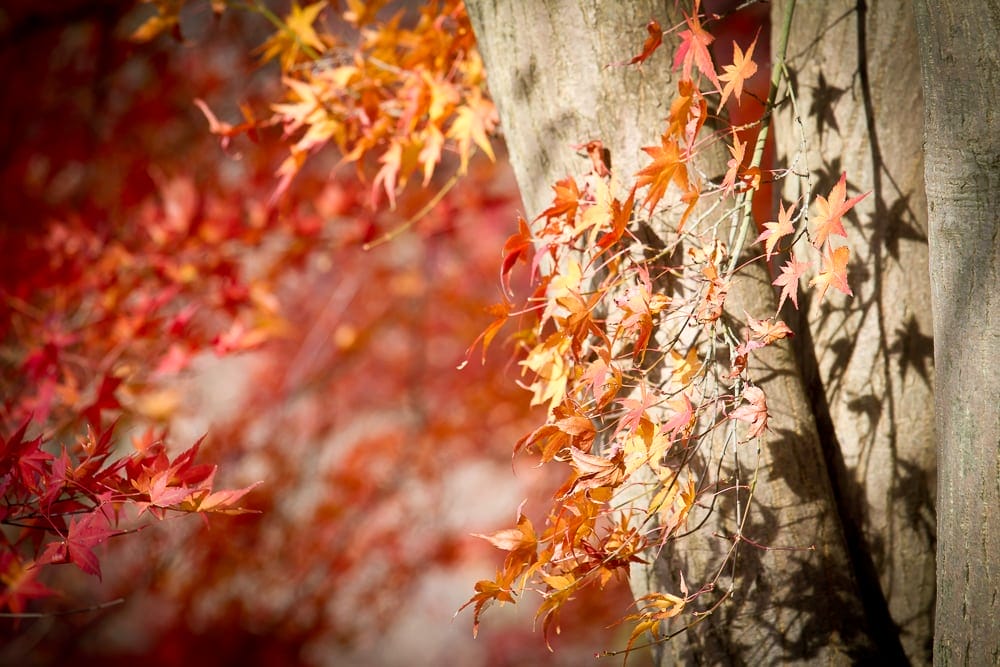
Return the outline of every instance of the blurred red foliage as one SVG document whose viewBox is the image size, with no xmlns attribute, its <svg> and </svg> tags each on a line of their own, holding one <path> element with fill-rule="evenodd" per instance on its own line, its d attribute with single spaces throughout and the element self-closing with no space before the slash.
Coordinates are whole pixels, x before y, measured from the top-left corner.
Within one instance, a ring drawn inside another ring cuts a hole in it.
<svg viewBox="0 0 1000 667">
<path fill-rule="evenodd" d="M 261 514 L 154 522 L 127 515 L 138 535 L 85 541 L 103 563 L 101 583 L 44 555 L 71 545 L 74 521 L 41 527 L 6 521 L 2 580 L 5 606 L 22 617 L 3 619 L 0 662 L 31 664 L 334 664 L 574 664 L 610 642 L 605 625 L 622 616 L 631 599 L 619 581 L 612 594 L 579 600 L 580 621 L 567 629 L 555 660 L 540 639 L 499 627 L 470 644 L 467 618 L 438 630 L 500 554 L 468 534 L 494 530 L 522 495 L 543 496 L 547 481 L 524 471 L 533 488 L 509 481 L 510 445 L 528 428 L 526 400 L 497 361 L 456 370 L 468 345 L 489 319 L 483 308 L 497 299 L 496 259 L 516 217 L 516 192 L 506 166 L 473 159 L 467 176 L 406 235 L 366 253 L 361 247 L 421 210 L 445 185 L 439 180 L 403 191 L 396 213 L 370 209 L 370 186 L 335 168 L 333 156 L 311 161 L 278 207 L 269 207 L 277 167 L 288 152 L 278 127 L 234 139 L 223 152 L 193 100 L 202 99 L 220 115 L 238 101 L 258 110 L 277 97 L 275 69 L 259 68 L 250 55 L 269 33 L 253 16 L 194 3 L 181 15 L 183 42 L 167 34 L 140 46 L 126 40 L 141 19 L 122 2 L 15 3 L 0 11 L 0 67 L 6 74 L 0 128 L 0 353 L 0 432 L 8 443 L 24 423 L 51 481 L 63 446 L 71 469 L 81 469 L 103 433 L 108 461 L 152 461 L 162 441 L 168 463 L 208 431 L 198 459 L 220 464 L 215 486 L 238 488 L 264 482 L 238 503 Z M 192 500 L 182 477 L 161 478 L 161 487 L 136 487 L 143 467 L 133 462 L 134 505 L 165 516 Z M 120 505 L 88 498 L 75 511 L 108 512 Z M 123 604 L 78 611 L 122 598 Z M 421 649 L 421 658 L 392 652 Z"/>
</svg>

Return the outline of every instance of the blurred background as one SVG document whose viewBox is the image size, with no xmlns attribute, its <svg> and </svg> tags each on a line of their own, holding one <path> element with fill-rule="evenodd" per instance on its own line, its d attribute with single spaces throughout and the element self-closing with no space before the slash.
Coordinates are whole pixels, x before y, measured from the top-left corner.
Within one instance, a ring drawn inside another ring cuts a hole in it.
<svg viewBox="0 0 1000 667">
<path fill-rule="evenodd" d="M 492 319 L 485 308 L 500 300 L 498 273 L 502 243 L 515 229 L 520 202 L 500 144 L 496 162 L 477 158 L 454 188 L 406 233 L 367 252 L 362 245 L 405 222 L 446 187 L 442 179 L 403 191 L 395 211 L 370 206 L 370 186 L 331 154 L 312 159 L 276 209 L 267 206 L 276 186 L 275 170 L 288 151 L 278 128 L 222 146 L 194 101 L 200 99 L 221 118 L 239 118 L 241 105 L 262 110 L 280 95 L 277 64 L 261 65 L 256 50 L 274 30 L 255 13 L 231 11 L 216 16 L 208 2 L 186 6 L 179 29 L 138 45 L 128 38 L 149 12 L 126 1 L 51 0 L 7 3 L 0 9 L 0 249 L 3 427 L 9 432 L 28 416 L 48 423 L 57 443 L 85 405 L 97 405 L 97 421 L 118 418 L 117 437 L 142 439 L 151 427 L 182 450 L 204 435 L 199 460 L 219 464 L 216 488 L 237 488 L 262 481 L 240 504 L 260 514 L 172 517 L 100 546 L 101 579 L 66 564 L 49 570 L 43 583 L 60 594 L 32 601 L 20 618 L 0 618 L 0 664 L 289 665 L 575 665 L 591 661 L 595 652 L 623 644 L 619 628 L 607 626 L 628 612 L 630 597 L 623 581 L 598 596 L 577 600 L 550 652 L 531 624 L 536 600 L 487 611 L 478 639 L 472 639 L 470 610 L 453 617 L 479 579 L 492 577 L 504 554 L 473 535 L 514 525 L 519 503 L 534 520 L 559 481 L 510 455 L 515 441 L 538 423 L 502 335 L 482 365 L 478 348 L 461 371 L 469 346 Z M 103 399 L 99 387 L 113 372 L 131 378 Z"/>
</svg>

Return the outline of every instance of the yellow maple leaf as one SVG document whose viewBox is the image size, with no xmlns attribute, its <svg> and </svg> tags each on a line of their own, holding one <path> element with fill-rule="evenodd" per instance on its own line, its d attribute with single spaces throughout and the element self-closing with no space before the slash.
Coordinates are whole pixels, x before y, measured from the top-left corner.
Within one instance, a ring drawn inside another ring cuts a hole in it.
<svg viewBox="0 0 1000 667">
<path fill-rule="evenodd" d="M 328 3 L 322 0 L 301 9 L 296 2 L 292 3 L 290 12 L 277 32 L 257 49 L 262 53 L 262 59 L 265 63 L 278 56 L 283 71 L 289 71 L 298 59 L 301 52 L 313 59 L 327 47 L 312 26 Z"/>
<path fill-rule="evenodd" d="M 472 93 L 464 106 L 458 107 L 453 121 L 447 132 L 447 137 L 456 141 L 461 162 L 460 173 L 466 173 L 469 159 L 471 156 L 473 143 L 485 152 L 492 162 L 496 159 L 488 136 L 495 128 L 498 122 L 497 112 L 492 102 L 482 96 L 477 89 L 473 89 Z"/>
</svg>

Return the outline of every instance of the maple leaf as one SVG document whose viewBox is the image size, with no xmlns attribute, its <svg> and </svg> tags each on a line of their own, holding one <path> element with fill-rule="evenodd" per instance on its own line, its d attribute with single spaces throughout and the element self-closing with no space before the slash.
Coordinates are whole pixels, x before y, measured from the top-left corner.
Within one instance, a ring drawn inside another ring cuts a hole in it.
<svg viewBox="0 0 1000 667">
<path fill-rule="evenodd" d="M 752 58 L 756 42 L 756 37 L 745 53 L 740 48 L 737 43 L 733 41 L 734 53 L 734 64 L 724 66 L 724 73 L 718 77 L 720 81 L 725 81 L 727 85 L 723 88 L 719 106 L 720 111 L 730 94 L 734 94 L 734 99 L 740 104 L 744 83 L 755 75 L 758 69 L 756 62 Z"/>
<path fill-rule="evenodd" d="M 536 554 L 538 539 L 531 521 L 523 514 L 519 514 L 516 528 L 503 529 L 490 535 L 478 534 L 473 535 L 489 542 L 499 549 L 509 552 L 508 560 L 515 560 L 527 558 L 533 561 Z"/>
<path fill-rule="evenodd" d="M 686 153 L 688 156 L 692 152 L 695 139 L 705 121 L 707 113 L 707 104 L 701 93 L 690 79 L 681 79 L 678 83 L 678 92 L 671 104 L 668 122 L 667 134 L 683 141 L 686 146 Z"/>
<path fill-rule="evenodd" d="M 539 218 L 543 217 L 550 222 L 553 218 L 564 217 L 566 221 L 571 222 L 575 219 L 581 193 L 575 181 L 570 175 L 557 182 L 552 187 L 555 194 L 552 205 L 540 214 Z"/>
<path fill-rule="evenodd" d="M 686 165 L 684 163 L 682 153 L 676 141 L 665 134 L 661 136 L 661 146 L 644 147 L 641 149 L 653 158 L 653 162 L 642 169 L 637 174 L 637 187 L 650 186 L 643 203 L 651 212 L 664 195 L 669 184 L 673 183 L 682 190 L 686 191 L 690 190 Z"/>
<path fill-rule="evenodd" d="M 196 512 L 208 512 L 220 514 L 238 514 L 257 513 L 253 510 L 249 510 L 233 506 L 251 491 L 263 483 L 261 480 L 243 488 L 232 490 L 225 490 L 209 493 L 197 502 Z"/>
<path fill-rule="evenodd" d="M 114 394 L 122 382 L 121 378 L 108 375 L 104 375 L 97 391 L 97 395 L 92 404 L 83 409 L 82 414 L 95 429 L 101 430 L 101 412 L 104 410 L 114 410 L 122 407 Z"/>
<path fill-rule="evenodd" d="M 741 142 L 734 129 L 733 136 L 733 144 L 729 149 L 732 157 L 727 163 L 727 170 L 722 183 L 722 188 L 723 194 L 730 194 L 735 186 L 738 172 L 742 166 L 745 155 L 745 150 L 748 142 Z"/>
<path fill-rule="evenodd" d="M 458 108 L 446 135 L 457 143 L 460 160 L 460 174 L 466 174 L 473 142 L 494 162 L 495 156 L 488 135 L 493 132 L 499 121 L 496 109 L 492 102 L 482 96 L 478 89 L 474 89 L 466 101 L 466 105 Z"/>
<path fill-rule="evenodd" d="M 768 261 L 775 252 L 775 247 L 780 239 L 794 232 L 794 226 L 791 219 L 795 209 L 793 204 L 787 211 L 784 207 L 783 202 L 779 202 L 779 213 L 777 221 L 770 221 L 764 223 L 765 230 L 758 236 L 754 243 L 765 241 L 765 251 Z"/>
<path fill-rule="evenodd" d="M 687 432 L 693 424 L 695 416 L 692 404 L 686 393 L 681 393 L 678 397 L 671 400 L 666 404 L 675 412 L 669 421 L 663 424 L 660 429 L 662 433 L 674 439 L 680 434 Z"/>
<path fill-rule="evenodd" d="M 422 146 L 417 157 L 418 162 L 423 165 L 423 180 L 422 185 L 426 187 L 430 182 L 436 167 L 440 162 L 445 141 L 445 137 L 435 124 L 429 124 L 422 133 Z"/>
<path fill-rule="evenodd" d="M 693 344 L 688 350 L 687 355 L 682 355 L 675 349 L 671 349 L 670 353 L 673 363 L 673 369 L 671 375 L 671 381 L 682 387 L 690 383 L 701 370 L 701 365 L 697 351 Z"/>
<path fill-rule="evenodd" d="M 112 511 L 105 495 L 101 505 L 78 517 L 72 517 L 65 539 L 49 543 L 35 565 L 45 565 L 50 563 L 71 562 L 75 564 L 86 573 L 101 577 L 100 563 L 93 549 L 117 532 L 111 528 Z"/>
<path fill-rule="evenodd" d="M 642 64 L 662 43 L 662 38 L 663 34 L 660 24 L 655 20 L 650 20 L 646 27 L 648 36 L 644 42 L 641 53 L 633 57 L 628 64 Z"/>
<path fill-rule="evenodd" d="M 585 386 L 589 386 L 598 408 L 604 407 L 610 402 L 622 385 L 622 373 L 620 368 L 613 363 L 607 346 L 602 346 L 596 350 L 598 358 L 589 365 L 580 378 L 580 383 Z"/>
<path fill-rule="evenodd" d="M 718 320 L 722 315 L 730 284 L 728 280 L 719 277 L 718 270 L 714 264 L 709 264 L 701 271 L 707 280 L 707 288 L 699 304 L 696 315 L 698 321 L 706 324 Z"/>
<path fill-rule="evenodd" d="M 610 226 L 613 214 L 613 202 L 618 201 L 612 197 L 611 190 L 606 181 L 602 179 L 597 182 L 594 197 L 594 203 L 583 208 L 574 228 L 574 237 L 578 237 L 589 229 L 591 230 L 588 246 L 593 246 L 601 230 Z"/>
<path fill-rule="evenodd" d="M 183 41 L 180 31 L 180 14 L 182 3 L 175 0 L 151 0 L 156 6 L 157 12 L 140 25 L 129 37 L 131 41 L 141 43 L 153 40 L 162 33 L 171 29 L 174 37 L 179 41 Z"/>
<path fill-rule="evenodd" d="M 647 412 L 649 408 L 655 406 L 659 401 L 658 395 L 647 392 L 645 383 L 639 384 L 641 397 L 642 398 L 638 399 L 627 398 L 616 401 L 626 410 L 619 419 L 618 426 L 615 431 L 616 435 L 623 430 L 628 432 L 635 431 L 639 426 L 642 421 L 649 421 Z"/>
<path fill-rule="evenodd" d="M 149 495 L 148 503 L 140 503 L 140 513 L 149 507 L 166 508 L 179 504 L 189 498 L 194 490 L 184 486 L 178 486 L 171 484 L 173 473 L 173 468 L 156 473 L 147 481 L 138 479 L 135 483 L 136 489 Z"/>
<path fill-rule="evenodd" d="M 401 170 L 403 158 L 403 147 L 400 142 L 394 140 L 390 144 L 389 148 L 379 157 L 378 161 L 382 166 L 376 174 L 372 183 L 372 207 L 376 208 L 379 184 L 382 184 L 389 201 L 390 208 L 394 210 L 396 206 L 397 179 Z"/>
<path fill-rule="evenodd" d="M 611 203 L 611 229 L 600 236 L 597 240 L 597 247 L 602 251 L 608 249 L 620 240 L 624 235 L 628 224 L 631 220 L 634 207 L 635 191 L 634 186 L 624 204 L 617 199 L 613 199 Z"/>
<path fill-rule="evenodd" d="M 509 279 L 509 274 L 517 260 L 523 260 L 533 247 L 533 236 L 529 226 L 523 218 L 519 217 L 518 222 L 518 233 L 512 235 L 505 241 L 502 251 L 503 258 L 500 275 L 502 283 L 507 293 L 511 293 Z"/>
<path fill-rule="evenodd" d="M 854 296 L 847 282 L 847 266 L 851 252 L 846 246 L 833 249 L 828 247 L 826 253 L 823 257 L 821 272 L 809 281 L 809 286 L 819 285 L 821 303 L 828 287 L 832 286 L 848 296 Z"/>
<path fill-rule="evenodd" d="M 549 639 L 553 624 L 557 626 L 556 631 L 558 635 L 558 614 L 563 605 L 570 600 L 572 595 L 579 587 L 582 580 L 577 578 L 571 573 L 555 575 L 543 575 L 542 579 L 548 585 L 549 590 L 545 592 L 543 600 L 536 612 L 535 618 L 543 617 L 542 630 L 547 648 L 552 651 Z"/>
<path fill-rule="evenodd" d="M 479 342 L 482 341 L 482 361 L 485 365 L 487 350 L 493 339 L 509 318 L 511 306 L 510 302 L 505 297 L 502 302 L 487 307 L 486 311 L 495 316 L 494 321 L 490 323 L 484 331 L 475 339 L 466 352 L 466 359 L 458 367 L 459 371 L 466 366 L 472 351 Z"/>
<path fill-rule="evenodd" d="M 743 393 L 743 397 L 749 404 L 740 406 L 729 415 L 730 419 L 745 421 L 750 424 L 747 434 L 748 440 L 761 435 L 767 427 L 768 415 L 765 394 L 759 387 L 750 386 Z"/>
<path fill-rule="evenodd" d="M 816 218 L 815 238 L 813 240 L 813 246 L 820 248 L 825 243 L 830 235 L 838 235 L 846 238 L 847 235 L 842 223 L 842 216 L 858 203 L 871 193 L 871 190 L 846 201 L 846 172 L 843 172 L 837 184 L 831 190 L 828 198 L 821 196 L 816 196 L 816 205 L 819 212 Z"/>
<path fill-rule="evenodd" d="M 705 31 L 700 22 L 700 0 L 696 0 L 693 14 L 684 18 L 689 29 L 680 32 L 679 36 L 681 41 L 677 49 L 673 66 L 675 70 L 683 65 L 683 78 L 690 79 L 691 75 L 692 64 L 696 65 L 699 71 L 709 79 L 717 90 L 720 89 L 720 83 L 716 73 L 708 47 L 714 40 L 714 36 Z"/>
<path fill-rule="evenodd" d="M 473 636 L 477 636 L 482 612 L 494 601 L 498 601 L 502 603 L 515 601 L 512 585 L 516 573 L 497 570 L 496 580 L 480 580 L 475 585 L 476 594 L 471 598 L 456 611 L 456 615 L 470 605 L 474 605 Z"/>
<path fill-rule="evenodd" d="M 795 260 L 794 254 L 792 254 L 789 260 L 782 266 L 780 275 L 776 277 L 772 284 L 773 285 L 782 287 L 779 300 L 778 308 L 779 312 L 786 298 L 791 298 L 794 308 L 798 309 L 797 297 L 798 293 L 798 285 L 801 278 L 812 265 L 807 262 L 799 262 Z"/>
<path fill-rule="evenodd" d="M 632 630 L 625 651 L 626 657 L 630 652 L 636 640 L 648 631 L 655 643 L 661 640 L 661 632 L 665 621 L 680 614 L 686 606 L 686 600 L 668 593 L 658 592 L 641 597 L 636 600 L 636 604 L 641 613 L 628 616 L 625 620 L 632 621 L 638 621 Z"/>
<path fill-rule="evenodd" d="M 670 305 L 671 298 L 659 292 L 653 292 L 652 285 L 647 268 L 643 265 L 638 268 L 638 284 L 627 288 L 621 296 L 614 301 L 621 311 L 619 325 L 616 337 L 623 332 L 635 333 L 633 345 L 633 358 L 639 362 L 644 357 L 653 329 L 654 322 L 653 318 Z"/>
<path fill-rule="evenodd" d="M 213 340 L 213 349 L 218 356 L 223 356 L 236 352 L 242 352 L 257 348 L 265 343 L 270 336 L 267 332 L 259 328 L 248 330 L 241 321 L 235 320 L 228 330 L 217 335 Z"/>
<path fill-rule="evenodd" d="M 660 517 L 660 533 L 659 541 L 662 545 L 676 530 L 684 525 L 697 497 L 697 490 L 693 479 L 689 478 L 686 484 L 680 484 L 677 472 L 665 468 L 660 473 L 662 486 L 655 496 L 650 500 L 648 512 L 650 515 L 658 513 Z"/>
<path fill-rule="evenodd" d="M 195 99 L 194 104 L 202 111 L 209 123 L 209 131 L 213 134 L 220 136 L 220 143 L 223 149 L 228 147 L 232 138 L 241 134 L 246 133 L 252 140 L 257 141 L 257 128 L 263 125 L 271 125 L 279 122 L 277 118 L 261 123 L 256 120 L 249 106 L 242 105 L 241 110 L 245 118 L 245 122 L 235 125 L 220 120 L 202 99 Z"/>
<path fill-rule="evenodd" d="M 27 604 L 30 600 L 52 596 L 54 591 L 36 580 L 42 568 L 36 567 L 37 563 L 30 562 L 24 563 L 16 554 L 9 551 L 3 551 L 0 555 L 0 609 L 8 609 L 15 614 L 20 614 L 26 610 Z"/>
<path fill-rule="evenodd" d="M 538 405 L 549 401 L 550 412 L 561 403 L 566 394 L 566 386 L 569 379 L 570 363 L 565 357 L 572 339 L 557 331 L 530 351 L 527 358 L 519 363 L 526 369 L 535 372 L 537 378 L 530 387 L 534 393 L 530 405 Z"/>
<path fill-rule="evenodd" d="M 792 330 L 781 320 L 773 321 L 771 318 L 763 320 L 758 320 L 744 311 L 751 332 L 752 338 L 761 341 L 764 345 L 768 345 L 777 340 L 793 336 Z"/>
<path fill-rule="evenodd" d="M 40 436 L 31 440 L 23 440 L 32 419 L 28 419 L 23 422 L 16 432 L 6 439 L 0 433 L 0 477 L 4 477 L 15 471 L 20 481 L 28 490 L 37 489 L 39 480 L 45 477 L 50 464 L 54 457 L 41 449 L 42 440 Z"/>
<path fill-rule="evenodd" d="M 305 52 L 310 57 L 325 50 L 325 45 L 312 26 L 328 3 L 322 0 L 304 8 L 300 8 L 297 2 L 293 2 L 289 13 L 280 29 L 257 49 L 262 53 L 261 59 L 266 62 L 278 56 L 283 71 L 288 71 L 293 67 L 301 52 Z"/>
<path fill-rule="evenodd" d="M 595 489 L 603 487 L 616 487 L 621 484 L 625 476 L 625 468 L 622 454 L 620 451 L 610 459 L 585 453 L 574 447 L 570 447 L 570 454 L 577 477 L 573 483 L 571 492 L 583 489 Z"/>
<path fill-rule="evenodd" d="M 574 147 L 578 150 L 582 149 L 586 151 L 591 163 L 591 173 L 600 178 L 610 177 L 610 173 L 606 159 L 609 154 L 600 140 L 592 140 L 586 143 Z"/>
</svg>

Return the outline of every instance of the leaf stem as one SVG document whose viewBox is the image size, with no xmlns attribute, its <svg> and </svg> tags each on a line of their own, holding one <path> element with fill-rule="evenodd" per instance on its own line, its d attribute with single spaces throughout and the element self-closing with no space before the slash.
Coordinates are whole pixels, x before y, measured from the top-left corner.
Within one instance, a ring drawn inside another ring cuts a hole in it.
<svg viewBox="0 0 1000 667">
<path fill-rule="evenodd" d="M 432 210 L 457 183 L 459 175 L 455 173 L 445 184 L 419 211 L 407 220 L 396 227 L 390 230 L 375 240 L 364 244 L 363 250 L 368 251 L 377 247 L 394 239 L 407 230 Z"/>
</svg>

